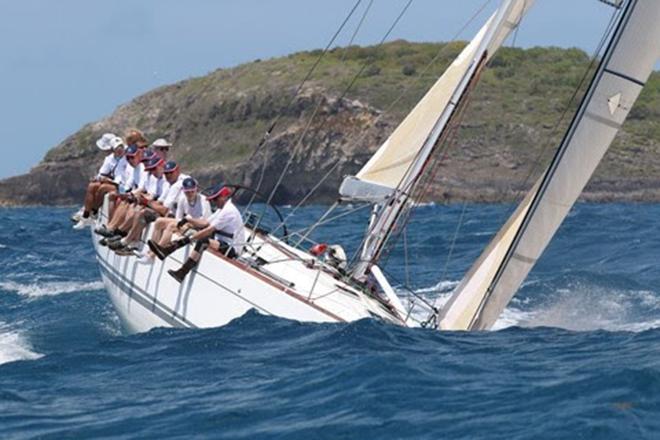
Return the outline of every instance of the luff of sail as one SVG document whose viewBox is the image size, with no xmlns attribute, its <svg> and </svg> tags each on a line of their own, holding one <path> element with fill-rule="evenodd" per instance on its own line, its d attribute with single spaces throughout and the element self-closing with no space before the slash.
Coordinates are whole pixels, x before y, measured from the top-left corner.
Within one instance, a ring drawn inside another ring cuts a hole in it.
<svg viewBox="0 0 660 440">
<path fill-rule="evenodd" d="M 488 330 L 496 321 L 540 256 L 587 183 L 623 123 L 649 76 L 660 54 L 660 2 L 656 0 L 629 0 L 625 5 L 618 24 L 592 82 L 553 160 L 541 179 L 473 266 L 440 313 L 439 328 L 451 330 Z"/>
<path fill-rule="evenodd" d="M 423 116 L 425 121 L 436 120 L 429 132 L 424 131 L 425 138 L 421 146 L 406 144 L 405 139 L 401 139 L 401 144 L 385 144 L 386 149 L 397 145 L 396 154 L 403 154 L 410 149 L 415 151 L 414 158 L 406 164 L 407 169 L 402 170 L 401 179 L 392 190 L 380 200 L 364 198 L 389 187 L 376 183 L 371 183 L 355 178 L 345 180 L 342 189 L 351 191 L 349 198 L 369 200 L 377 205 L 370 223 L 360 255 L 360 259 L 353 269 L 353 275 L 359 278 L 366 275 L 370 266 L 377 261 L 383 248 L 401 215 L 409 204 L 411 194 L 433 152 L 468 93 L 470 86 L 475 84 L 481 69 L 510 33 L 519 23 L 522 17 L 532 5 L 532 0 L 505 0 L 500 7 L 459 57 L 459 63 L 466 69 L 460 78 L 451 77 L 454 82 L 444 82 L 440 84 L 453 91 L 443 107 L 434 109 L 423 107 L 424 111 L 431 114 Z M 409 130 L 421 130 L 420 126 L 413 124 Z"/>
<path fill-rule="evenodd" d="M 401 185 L 405 178 L 411 175 L 414 162 L 420 159 L 420 154 L 444 118 L 446 122 L 451 113 L 450 107 L 455 107 L 457 103 L 451 101 L 467 82 L 466 78 L 478 62 L 485 56 L 485 61 L 489 60 L 532 5 L 533 0 L 506 0 L 498 11 L 491 16 L 487 22 L 419 102 L 356 175 L 347 177 L 343 182 L 339 190 L 342 197 L 354 200 L 382 201 Z"/>
</svg>

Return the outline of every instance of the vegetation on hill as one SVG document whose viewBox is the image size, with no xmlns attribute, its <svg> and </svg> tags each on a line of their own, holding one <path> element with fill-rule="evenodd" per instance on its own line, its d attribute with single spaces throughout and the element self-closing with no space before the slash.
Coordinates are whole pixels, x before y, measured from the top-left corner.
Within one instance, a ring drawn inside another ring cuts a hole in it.
<svg viewBox="0 0 660 440">
<path fill-rule="evenodd" d="M 105 131 L 123 132 L 126 127 L 142 128 L 150 138 L 167 137 L 175 142 L 175 155 L 186 171 L 202 178 L 205 183 L 219 179 L 255 183 L 264 153 L 268 164 L 264 186 L 267 190 L 294 150 L 315 107 L 320 102 L 320 108 L 293 161 L 277 200 L 289 203 L 299 200 L 323 173 L 339 161 L 339 165 L 312 200 L 329 200 L 335 197 L 337 187 L 343 175 L 355 173 L 463 48 L 464 43 L 414 43 L 395 41 L 379 47 L 358 47 L 338 48 L 328 52 L 298 97 L 292 100 L 295 89 L 319 56 L 321 51 L 302 52 L 283 57 L 249 63 L 156 89 L 124 105 L 106 119 L 86 125 L 47 153 L 43 161 L 28 174 L 0 182 L 0 201 L 7 203 L 70 203 L 79 199 L 86 178 L 98 165 L 101 154 L 94 146 L 94 140 Z M 447 154 L 431 196 L 438 199 L 498 200 L 517 197 L 517 191 L 531 183 L 530 177 L 540 172 L 558 143 L 578 101 L 570 97 L 585 90 L 591 59 L 581 49 L 540 48 L 503 48 L 482 73 L 459 132 Z M 654 73 L 590 185 L 586 198 L 654 200 L 660 198 L 660 73 Z M 255 160 L 247 160 L 271 123 L 279 115 L 278 127 Z M 56 189 L 49 184 L 54 178 L 65 184 Z M 60 173 L 61 168 L 70 174 L 66 179 Z"/>
</svg>

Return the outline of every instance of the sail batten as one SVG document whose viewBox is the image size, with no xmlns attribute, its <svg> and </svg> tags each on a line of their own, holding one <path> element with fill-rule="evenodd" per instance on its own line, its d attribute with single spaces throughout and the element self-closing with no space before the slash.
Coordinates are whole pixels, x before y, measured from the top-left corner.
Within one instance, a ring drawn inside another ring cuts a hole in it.
<svg viewBox="0 0 660 440">
<path fill-rule="evenodd" d="M 625 5 L 617 26 L 593 80 L 550 165 L 537 185 L 532 189 L 519 208 L 473 266 L 440 314 L 440 328 L 458 330 L 488 329 L 493 325 L 538 259 L 568 213 L 604 155 L 646 82 L 660 53 L 660 26 L 660 3 L 655 0 L 629 0 Z M 494 274 L 490 282 L 475 283 L 476 276 L 483 273 Z M 495 258 L 488 258 L 494 250 L 505 246 L 506 252 Z M 516 223 L 513 237 L 502 232 Z"/>
</svg>

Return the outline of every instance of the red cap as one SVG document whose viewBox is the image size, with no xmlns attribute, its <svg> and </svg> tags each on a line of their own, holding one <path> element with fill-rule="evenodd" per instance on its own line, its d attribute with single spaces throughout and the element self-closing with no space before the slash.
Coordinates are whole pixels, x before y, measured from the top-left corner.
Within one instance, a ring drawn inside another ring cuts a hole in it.
<svg viewBox="0 0 660 440">
<path fill-rule="evenodd" d="M 210 193 L 207 197 L 208 200 L 212 200 L 218 197 L 227 197 L 231 196 L 232 192 L 230 188 L 226 186 L 217 185 L 219 186 L 213 187 Z"/>
</svg>

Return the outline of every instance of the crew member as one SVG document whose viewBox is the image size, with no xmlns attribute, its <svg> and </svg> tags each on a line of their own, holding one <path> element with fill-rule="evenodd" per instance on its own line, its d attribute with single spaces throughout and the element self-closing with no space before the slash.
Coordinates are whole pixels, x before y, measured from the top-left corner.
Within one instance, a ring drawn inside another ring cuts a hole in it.
<svg viewBox="0 0 660 440">
<path fill-rule="evenodd" d="M 162 260 L 180 247 L 186 244 L 179 240 L 172 242 L 172 238 L 175 233 L 191 236 L 195 231 L 194 227 L 191 223 L 191 220 L 200 219 L 208 219 L 211 215 L 211 209 L 208 200 L 198 192 L 198 184 L 192 177 L 188 177 L 182 182 L 183 192 L 178 201 L 175 217 L 173 218 L 164 217 L 157 220 L 154 225 L 154 231 L 151 238 L 148 242 L 151 252 L 150 256 L 157 256 Z"/>
<path fill-rule="evenodd" d="M 108 247 L 115 251 L 122 251 L 119 253 L 131 253 L 137 249 L 142 231 L 147 223 L 155 220 L 159 214 L 156 210 L 162 208 L 159 198 L 167 191 L 169 184 L 164 176 L 165 166 L 164 160 L 158 156 L 154 156 L 145 166 L 145 170 L 150 173 L 145 188 L 146 192 L 140 193 L 137 197 L 140 206 L 134 209 L 132 224 L 128 234 L 122 239 L 108 243 Z"/>
<path fill-rule="evenodd" d="M 221 252 L 229 258 L 237 258 L 242 252 L 245 239 L 243 221 L 240 213 L 231 200 L 232 191 L 227 187 L 219 184 L 211 189 L 207 198 L 210 202 L 215 204 L 218 210 L 207 219 L 190 219 L 189 222 L 196 228 L 201 229 L 191 237 L 184 237 L 176 245 L 184 245 L 192 241 L 196 242 L 195 248 L 179 270 L 169 270 L 168 273 L 180 283 L 185 277 L 198 263 L 204 250 L 208 247 Z"/>
<path fill-rule="evenodd" d="M 139 239 L 146 224 L 155 221 L 152 236 L 155 241 L 159 239 L 164 228 L 171 223 L 177 223 L 174 219 L 178 201 L 182 194 L 183 183 L 189 176 L 181 173 L 179 165 L 174 161 L 168 161 L 164 167 L 164 175 L 167 182 L 167 185 L 160 197 L 154 202 L 152 202 L 149 209 L 144 210 L 142 216 L 129 233 L 127 240 L 134 238 Z M 138 262 L 146 264 L 153 262 L 154 256 L 150 251 L 141 255 Z"/>
<path fill-rule="evenodd" d="M 123 217 L 130 204 L 134 192 L 137 188 L 142 176 L 144 166 L 141 162 L 143 150 L 138 148 L 134 143 L 126 148 L 124 156 L 127 161 L 126 167 L 117 191 L 111 192 L 109 196 L 111 202 L 108 218 L 112 219 L 116 216 Z M 103 225 L 96 229 L 94 233 L 107 237 L 114 235 L 113 230 L 108 226 L 113 220 L 109 220 L 107 226 Z"/>
<path fill-rule="evenodd" d="M 74 229 L 82 229 L 93 224 L 93 220 L 89 217 L 92 215 L 96 216 L 99 206 L 98 202 L 100 193 L 105 194 L 115 189 L 118 185 L 127 163 L 124 157 L 124 143 L 120 137 L 114 137 L 109 142 L 112 152 L 105 158 L 97 176 L 90 182 L 86 191 L 83 214 L 81 219 L 74 225 Z"/>
</svg>

